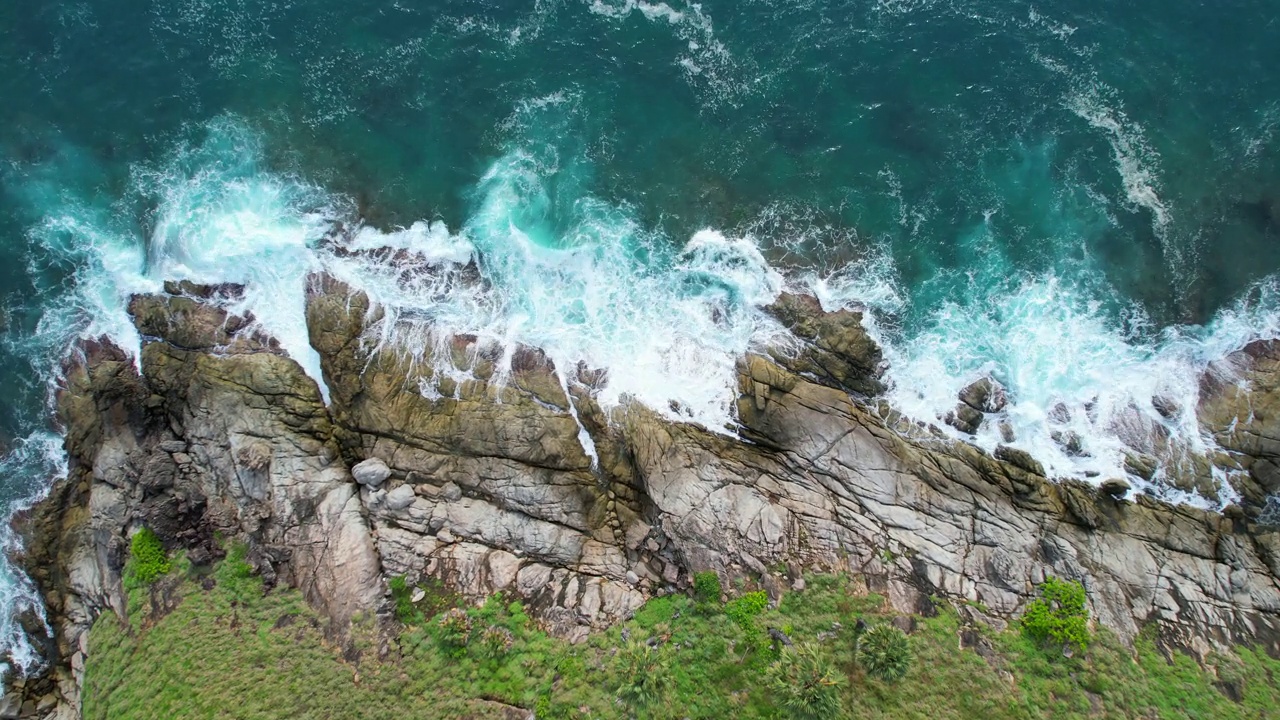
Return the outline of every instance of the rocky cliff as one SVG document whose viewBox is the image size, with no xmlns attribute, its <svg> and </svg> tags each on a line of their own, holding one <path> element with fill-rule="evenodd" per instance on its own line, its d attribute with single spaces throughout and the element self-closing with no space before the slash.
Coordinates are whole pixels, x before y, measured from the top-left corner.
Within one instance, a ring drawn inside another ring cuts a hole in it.
<svg viewBox="0 0 1280 720">
<path fill-rule="evenodd" d="M 1280 393 L 1280 350 L 1272 343 L 1256 343 L 1206 375 L 1202 417 L 1244 477 L 1243 506 L 1222 515 L 1126 495 L 1116 482 L 1104 493 L 1080 482 L 1052 482 L 1033 459 L 1008 447 L 993 456 L 900 417 L 877 400 L 879 353 L 853 312 L 825 313 L 807 298 L 784 296 L 771 311 L 797 337 L 797 346 L 748 355 L 739 364 L 738 426 L 733 434 L 673 422 L 638 404 L 604 411 L 593 397 L 601 377 L 587 368 L 557 368 L 536 348 L 488 348 L 471 337 L 451 337 L 412 352 L 377 344 L 382 316 L 362 294 L 318 276 L 308 298 L 308 324 L 330 397 L 244 317 L 229 316 L 215 301 L 237 289 L 170 285 L 165 294 L 135 298 L 130 308 L 146 341 L 137 363 L 109 345 L 89 344 L 68 368 L 59 404 L 72 471 L 22 523 L 29 550 L 24 562 L 47 599 L 52 631 L 49 675 L 17 685 L 28 717 L 76 717 L 88 626 L 101 611 L 125 612 L 121 574 L 130 532 L 145 525 L 200 564 L 217 556 L 222 538 L 248 543 L 251 561 L 267 581 L 294 584 L 332 618 L 335 637 L 355 613 L 385 611 L 387 577 L 436 578 L 473 599 L 499 591 L 521 596 L 551 631 L 572 639 L 624 617 L 654 594 L 683 590 L 694 572 L 710 569 L 776 590 L 806 569 L 847 570 L 906 610 L 928 612 L 935 602 L 958 599 L 970 619 L 999 624 L 1017 613 L 1047 574 L 1082 581 L 1095 619 L 1127 639 L 1154 622 L 1166 642 L 1202 653 L 1219 644 L 1246 641 L 1280 654 L 1280 532 L 1270 523 L 1267 500 L 1275 490 L 1280 428 L 1270 411 Z"/>
</svg>

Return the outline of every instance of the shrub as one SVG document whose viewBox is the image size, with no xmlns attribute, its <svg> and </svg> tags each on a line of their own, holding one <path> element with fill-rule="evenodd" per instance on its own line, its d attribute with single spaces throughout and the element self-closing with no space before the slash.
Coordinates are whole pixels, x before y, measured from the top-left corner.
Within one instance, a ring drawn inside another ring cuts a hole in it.
<svg viewBox="0 0 1280 720">
<path fill-rule="evenodd" d="M 764 612 L 768 604 L 767 594 L 763 591 L 755 591 L 746 594 L 727 603 L 725 607 L 725 613 L 733 622 L 748 632 L 755 627 L 754 618 Z"/>
<path fill-rule="evenodd" d="M 142 527 L 131 539 L 132 574 L 135 579 L 142 584 L 150 584 L 163 575 L 169 572 L 172 566 L 171 562 L 159 537 L 148 528 Z"/>
<path fill-rule="evenodd" d="M 703 571 L 695 574 L 693 579 L 694 597 L 698 604 L 704 609 L 719 604 L 722 591 L 720 579 L 714 571 Z"/>
<path fill-rule="evenodd" d="M 489 658 L 494 659 L 503 657 L 513 648 L 515 641 L 514 634 L 503 626 L 491 625 L 483 631 L 480 637 L 479 647 L 481 654 Z"/>
<path fill-rule="evenodd" d="M 388 582 L 395 608 L 396 617 L 403 623 L 407 625 L 418 624 L 422 622 L 423 616 L 421 612 L 414 604 L 412 598 L 413 590 L 409 587 L 405 576 L 394 576 Z"/>
<path fill-rule="evenodd" d="M 635 707 L 651 707 L 662 703 L 666 694 L 673 683 L 670 654 L 664 647 L 651 647 L 648 643 L 636 641 L 623 648 L 620 654 L 621 682 L 617 693 L 619 698 Z"/>
<path fill-rule="evenodd" d="M 754 619 L 767 608 L 768 602 L 767 594 L 763 591 L 754 591 L 730 601 L 725 605 L 725 614 L 745 633 L 747 649 L 754 650 L 762 644 L 762 634 Z"/>
<path fill-rule="evenodd" d="M 776 705 L 787 715 L 798 720 L 822 720 L 839 717 L 842 712 L 840 689 L 843 678 L 833 667 L 814 647 L 805 645 L 783 652 L 779 658 L 769 666 L 767 673 L 767 686 Z"/>
<path fill-rule="evenodd" d="M 858 663 L 869 676 L 889 682 L 894 682 L 903 678 L 909 669 L 911 658 L 908 638 L 902 630 L 891 625 L 881 624 L 870 628 L 859 637 L 856 648 L 856 658 Z"/>
<path fill-rule="evenodd" d="M 445 645 L 455 649 L 465 648 L 469 641 L 472 628 L 472 620 L 465 610 L 458 608 L 452 608 L 441 615 L 437 622 L 440 641 Z"/>
<path fill-rule="evenodd" d="M 1028 604 L 1021 621 L 1023 632 L 1032 639 L 1042 644 L 1052 642 L 1086 648 L 1090 639 L 1087 624 L 1088 617 L 1085 590 L 1079 582 L 1059 579 L 1051 576 L 1039 588 L 1040 597 Z"/>
</svg>

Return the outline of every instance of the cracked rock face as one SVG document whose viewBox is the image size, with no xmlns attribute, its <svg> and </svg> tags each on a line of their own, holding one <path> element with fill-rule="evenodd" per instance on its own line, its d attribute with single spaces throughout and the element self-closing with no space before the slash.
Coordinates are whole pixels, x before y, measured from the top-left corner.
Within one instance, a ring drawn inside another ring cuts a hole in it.
<svg viewBox="0 0 1280 720">
<path fill-rule="evenodd" d="M 1034 461 L 1010 450 L 993 457 L 919 428 L 865 398 L 879 390 L 880 355 L 853 313 L 824 313 L 808 300 L 788 295 L 774 311 L 796 335 L 799 346 L 739 361 L 739 439 L 668 421 L 640 405 L 604 410 L 594 401 L 589 373 L 573 371 L 563 382 L 551 362 L 534 348 L 515 349 L 509 374 L 497 372 L 501 353 L 459 336 L 410 357 L 390 349 L 374 351 L 366 331 L 382 317 L 363 295 L 321 276 L 308 297 L 308 326 L 331 396 L 326 407 L 314 381 L 244 319 L 231 318 L 185 287 L 132 302 L 139 328 L 147 335 L 139 374 L 119 350 L 90 344 L 59 399 L 72 472 L 28 518 L 28 568 L 46 596 L 54 626 L 59 692 L 73 718 L 86 630 L 98 612 L 124 612 L 120 575 L 130 529 L 147 524 L 169 545 L 211 560 L 214 533 L 248 543 L 254 563 L 269 582 L 290 582 L 341 625 L 356 612 L 386 610 L 384 579 L 405 574 L 415 583 L 430 576 L 474 601 L 498 591 L 521 597 L 550 631 L 573 640 L 623 618 L 656 593 L 685 588 L 692 574 L 708 569 L 782 588 L 770 568 L 850 571 L 905 611 L 927 611 L 937 596 L 983 603 L 994 621 L 1015 615 L 1050 573 L 1084 583 L 1094 617 L 1127 639 L 1154 622 L 1165 640 L 1202 653 L 1221 643 L 1250 642 L 1280 654 L 1280 535 L 1244 513 L 1231 517 L 1139 498 L 1131 503 L 1077 482 L 1052 483 Z M 1259 409 L 1249 426 L 1231 422 L 1247 398 L 1226 390 L 1205 394 L 1223 441 L 1269 493 L 1278 425 Z M 1280 354 L 1271 346 L 1251 352 L 1255 400 L 1278 394 Z M 582 432 L 589 436 L 597 462 L 583 449 Z"/>
</svg>

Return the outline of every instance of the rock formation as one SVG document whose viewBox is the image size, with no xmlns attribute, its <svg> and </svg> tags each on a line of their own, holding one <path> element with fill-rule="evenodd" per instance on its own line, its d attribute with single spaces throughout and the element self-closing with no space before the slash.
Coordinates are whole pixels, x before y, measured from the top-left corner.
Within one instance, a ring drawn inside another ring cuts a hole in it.
<svg viewBox="0 0 1280 720">
<path fill-rule="evenodd" d="M 1280 654 L 1280 536 L 1263 511 L 1276 486 L 1277 426 L 1260 403 L 1280 396 L 1275 345 L 1249 349 L 1234 373 L 1269 389 L 1252 391 L 1256 410 L 1240 422 L 1243 399 L 1222 368 L 1206 386 L 1204 414 L 1257 489 L 1242 511 L 1222 515 L 1047 478 L 1034 459 L 1010 447 L 993 456 L 904 419 L 878 401 L 880 356 L 855 312 L 824 313 L 809 299 L 786 295 L 772 311 L 796 335 L 798 346 L 740 359 L 737 436 L 675 422 L 637 404 L 606 410 L 593 399 L 593 372 L 555 366 L 535 348 L 496 349 L 464 336 L 408 352 L 374 344 L 383 316 L 363 294 L 317 276 L 308 299 L 308 325 L 330 395 L 327 406 L 315 382 L 246 319 L 229 316 L 208 298 L 235 290 L 171 286 L 166 294 L 135 298 L 131 309 L 146 340 L 138 366 L 113 347 L 90 343 L 68 370 L 59 405 L 72 470 L 25 522 L 29 570 L 48 600 L 58 700 L 32 716 L 75 717 L 87 628 L 100 611 L 124 612 L 121 575 L 129 531 L 144 525 L 200 563 L 214 558 L 217 536 L 249 543 L 251 560 L 267 581 L 295 584 L 340 627 L 357 611 L 386 612 L 386 577 L 435 578 L 473 600 L 500 591 L 522 597 L 550 631 L 573 640 L 626 616 L 655 594 L 685 589 L 693 572 L 710 569 L 779 591 L 783 576 L 811 569 L 849 571 L 904 610 L 929 612 L 938 598 L 972 601 L 993 624 L 1015 615 L 1049 573 L 1084 583 L 1095 619 L 1127 639 L 1154 622 L 1165 641 L 1201 653 L 1224 643 L 1248 642 Z M 992 411 L 994 387 L 968 405 Z"/>
</svg>

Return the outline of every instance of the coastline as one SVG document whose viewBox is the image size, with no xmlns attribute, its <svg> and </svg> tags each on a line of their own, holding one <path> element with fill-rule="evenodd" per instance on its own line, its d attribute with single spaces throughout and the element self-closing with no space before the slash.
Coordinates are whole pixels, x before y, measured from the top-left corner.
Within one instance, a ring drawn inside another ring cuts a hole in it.
<svg viewBox="0 0 1280 720">
<path fill-rule="evenodd" d="M 582 368 L 568 381 L 538 349 L 484 349 L 473 338 L 453 337 L 443 359 L 460 374 L 432 380 L 439 393 L 419 391 L 441 365 L 366 344 L 365 331 L 380 313 L 363 294 L 323 275 L 308 281 L 307 328 L 331 396 L 326 404 L 316 383 L 253 325 L 208 301 L 219 289 L 179 283 L 129 304 L 144 341 L 140 376 L 128 356 L 107 344 L 87 343 L 58 400 L 71 462 L 70 476 L 30 513 L 26 564 L 46 598 L 58 656 L 36 701 L 56 697 L 55 718 L 76 717 L 90 625 L 100 612 L 126 613 L 121 576 L 129 533 L 144 525 L 199 564 L 218 558 L 217 537 L 248 543 L 249 561 L 267 583 L 294 586 L 339 629 L 358 613 L 387 614 L 389 577 L 434 578 L 473 602 L 499 591 L 517 594 L 552 635 L 578 641 L 623 619 L 660 592 L 683 592 L 698 571 L 765 584 L 815 571 L 852 573 L 901 612 L 917 612 L 940 600 L 965 605 L 975 623 L 1009 623 L 1049 574 L 1083 582 L 1094 619 L 1128 643 L 1151 624 L 1164 644 L 1199 656 L 1243 642 L 1280 654 L 1280 533 L 1261 521 L 1270 464 L 1266 416 L 1252 412 L 1274 393 L 1275 343 L 1257 343 L 1235 357 L 1255 388 L 1206 382 L 1206 413 L 1227 448 L 1233 439 L 1259 489 L 1222 514 L 1049 478 L 1031 457 L 1008 448 L 995 456 L 905 420 L 876 397 L 880 352 L 853 311 L 823 312 L 812 299 L 786 295 L 771 310 L 799 339 L 794 347 L 746 356 L 738 363 L 737 437 L 667 420 L 638 404 L 603 411 Z"/>
</svg>

